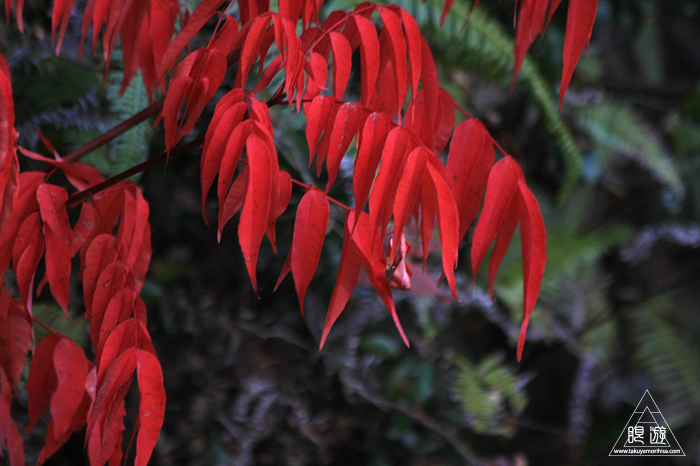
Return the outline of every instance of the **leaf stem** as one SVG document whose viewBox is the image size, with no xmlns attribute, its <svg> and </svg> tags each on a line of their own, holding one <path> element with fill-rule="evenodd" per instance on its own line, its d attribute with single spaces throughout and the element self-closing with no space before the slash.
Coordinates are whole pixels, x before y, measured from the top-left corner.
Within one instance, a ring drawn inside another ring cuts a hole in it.
<svg viewBox="0 0 700 466">
<path fill-rule="evenodd" d="M 46 330 L 53 334 L 57 334 L 59 332 L 57 332 L 50 328 L 50 327 L 34 316 L 32 314 L 32 318 L 35 323 L 42 327 Z"/>
<path fill-rule="evenodd" d="M 97 184 L 84 190 L 71 195 L 67 201 L 67 205 L 71 207 L 89 198 L 95 194 L 112 186 L 165 160 L 168 159 L 168 153 L 164 151 L 160 154 L 145 161 Z M 201 146 L 205 137 L 200 137 L 187 143 L 179 145 L 171 149 L 169 155 L 172 156 Z"/>
<path fill-rule="evenodd" d="M 67 155 L 62 159 L 67 162 L 75 162 L 91 152 L 107 144 L 122 134 L 149 118 L 156 115 L 162 108 L 164 103 L 164 99 L 160 99 L 130 118 L 126 120 L 89 142 Z"/>
<path fill-rule="evenodd" d="M 350 207 L 333 198 L 327 194 L 325 194 L 326 198 L 331 202 L 344 209 L 348 211 L 352 210 Z M 311 189 L 315 188 L 315 186 L 307 184 L 304 183 L 299 181 L 292 178 L 291 182 L 307 189 Z"/>
</svg>

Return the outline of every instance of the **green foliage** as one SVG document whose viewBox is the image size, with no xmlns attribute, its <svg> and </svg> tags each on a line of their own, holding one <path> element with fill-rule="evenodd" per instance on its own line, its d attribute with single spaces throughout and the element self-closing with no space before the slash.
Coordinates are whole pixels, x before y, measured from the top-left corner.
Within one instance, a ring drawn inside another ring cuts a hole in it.
<svg viewBox="0 0 700 466">
<path fill-rule="evenodd" d="M 458 368 L 459 372 L 454 388 L 459 397 L 461 405 L 468 417 L 470 426 L 475 432 L 495 435 L 514 436 L 512 419 L 519 416 L 527 405 L 527 398 L 523 389 L 525 378 L 516 376 L 514 372 L 503 364 L 503 358 L 492 355 L 486 357 L 477 365 L 472 364 L 467 358 L 457 356 L 452 360 Z"/>
<path fill-rule="evenodd" d="M 621 103 L 598 103 L 583 107 L 577 111 L 578 119 L 578 125 L 591 139 L 594 145 L 595 154 L 602 166 L 607 165 L 614 155 L 621 155 L 633 159 L 651 171 L 655 177 L 673 191 L 676 196 L 682 197 L 684 190 L 683 184 L 675 164 L 670 158 L 663 146 L 657 133 L 647 125 L 642 122 L 629 106 Z"/>
</svg>

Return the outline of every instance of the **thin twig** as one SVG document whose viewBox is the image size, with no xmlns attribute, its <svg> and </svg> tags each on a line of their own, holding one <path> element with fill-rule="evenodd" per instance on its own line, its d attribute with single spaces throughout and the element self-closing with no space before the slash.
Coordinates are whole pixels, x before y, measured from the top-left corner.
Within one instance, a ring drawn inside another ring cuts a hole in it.
<svg viewBox="0 0 700 466">
<path fill-rule="evenodd" d="M 163 106 L 164 99 L 160 99 L 144 109 L 140 112 L 128 119 L 72 152 L 66 155 L 63 160 L 67 162 L 75 162 L 95 150 L 107 144 L 122 134 L 149 118 L 159 113 Z"/>
<path fill-rule="evenodd" d="M 67 204 L 72 207 L 81 202 L 89 198 L 95 194 L 112 186 L 165 160 L 168 158 L 168 153 L 164 151 L 160 154 L 145 161 L 129 169 L 87 189 L 76 193 L 69 197 Z M 204 136 L 189 142 L 173 147 L 170 152 L 170 157 L 178 154 L 201 146 L 204 140 Z"/>
</svg>

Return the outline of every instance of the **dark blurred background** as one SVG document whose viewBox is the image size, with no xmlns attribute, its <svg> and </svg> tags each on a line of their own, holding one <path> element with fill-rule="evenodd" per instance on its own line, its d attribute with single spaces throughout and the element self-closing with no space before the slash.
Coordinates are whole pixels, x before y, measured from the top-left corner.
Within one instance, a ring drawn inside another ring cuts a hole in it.
<svg viewBox="0 0 700 466">
<path fill-rule="evenodd" d="M 416 264 L 412 293 L 395 293 L 400 316 L 413 347 L 405 348 L 378 297 L 362 281 L 321 353 L 318 344 L 340 254 L 343 212 L 333 210 L 319 270 L 308 292 L 302 318 L 291 279 L 272 292 L 291 240 L 297 193 L 277 225 L 279 256 L 264 241 L 259 266 L 260 300 L 252 293 L 236 237 L 236 218 L 226 227 L 220 244 L 216 244 L 216 199 L 207 200 L 208 228 L 200 214 L 199 153 L 186 153 L 137 177 L 151 206 L 154 258 L 143 295 L 149 307 L 149 329 L 163 366 L 168 397 L 165 424 L 151 464 L 156 465 L 498 465 L 700 465 L 700 45 L 700 2 L 688 0 L 601 0 L 588 58 L 581 59 L 560 114 L 557 106 L 567 2 L 563 2 L 542 40 L 535 41 L 513 91 L 509 91 L 512 69 L 513 1 L 483 0 L 462 30 L 472 2 L 457 0 L 444 27 L 438 25 L 443 1 L 398 0 L 398 4 L 414 14 L 432 47 L 444 87 L 473 115 L 482 119 L 499 143 L 520 162 L 544 213 L 548 236 L 548 260 L 541 295 L 532 317 L 522 363 L 516 363 L 515 349 L 522 313 L 522 275 L 518 234 L 501 268 L 492 304 L 481 272 L 472 291 L 468 243 L 461 249 L 459 275 L 461 303 L 452 301 L 444 287 L 436 288 L 440 259 L 432 256 L 425 276 Z M 26 34 L 0 23 L 0 44 L 12 70 L 20 144 L 41 152 L 33 127 L 40 128 L 64 154 L 149 105 L 142 82 L 136 78 L 122 99 L 115 98 L 122 78 L 118 53 L 103 81 L 100 56 L 75 59 L 83 1 L 77 3 L 60 58 L 51 50 L 49 1 L 25 0 Z M 686 457 L 607 457 L 645 390 L 650 390 Z M 109 177 L 163 150 L 162 129 L 146 122 L 87 158 Z M 308 183 L 303 118 L 282 107 L 272 111 L 281 166 Z M 35 306 L 37 314 L 88 347 L 80 302 L 71 303 L 75 322 L 66 325 L 58 308 L 47 298 Z M 80 433 L 47 464 L 88 465 Z M 352 153 L 331 195 L 348 203 L 351 198 Z M 45 435 L 40 426 L 25 439 L 29 464 L 34 464 Z M 325 10 L 353 8 L 360 0 L 327 0 Z M 127 399 L 131 426 L 138 398 L 136 392 Z M 208 117 L 206 112 L 190 138 L 204 134 Z M 34 162 L 22 160 L 23 169 L 39 168 Z M 21 421 L 26 394 L 16 410 Z M 228 79 L 217 98 L 231 87 Z"/>
</svg>

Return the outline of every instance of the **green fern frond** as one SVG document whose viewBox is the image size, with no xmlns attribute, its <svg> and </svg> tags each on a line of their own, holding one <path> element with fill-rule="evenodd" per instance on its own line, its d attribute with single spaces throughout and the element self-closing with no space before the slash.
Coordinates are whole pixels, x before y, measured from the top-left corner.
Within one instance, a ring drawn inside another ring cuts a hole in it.
<svg viewBox="0 0 700 466">
<path fill-rule="evenodd" d="M 613 154 L 620 154 L 633 159 L 650 170 L 657 179 L 671 189 L 677 197 L 682 197 L 684 193 L 684 186 L 676 166 L 666 152 L 659 138 L 651 128 L 642 123 L 638 116 L 626 105 L 619 103 L 596 103 L 598 104 L 580 108 L 577 112 L 579 127 L 588 134 L 597 147 L 597 153 L 604 163 L 608 161 Z"/>
</svg>

